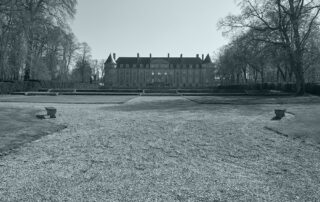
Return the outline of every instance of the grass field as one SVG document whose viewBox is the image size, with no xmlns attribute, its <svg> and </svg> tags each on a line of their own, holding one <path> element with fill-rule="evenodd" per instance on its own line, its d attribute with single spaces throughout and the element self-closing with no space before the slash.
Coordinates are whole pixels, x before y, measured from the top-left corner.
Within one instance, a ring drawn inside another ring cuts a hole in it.
<svg viewBox="0 0 320 202">
<path fill-rule="evenodd" d="M 286 104 L 264 104 L 260 103 L 236 105 L 230 104 L 201 104 L 182 97 L 138 97 L 129 100 L 124 104 L 84 104 L 80 105 L 50 104 L 58 109 L 58 115 L 55 124 L 66 124 L 68 128 L 43 137 L 37 141 L 25 144 L 14 152 L 2 157 L 0 163 L 0 201 L 317 201 L 320 197 L 320 147 L 318 143 L 320 105 L 315 102 L 294 102 Z M 29 103 L 1 102 L 0 109 L 21 107 L 32 110 L 45 107 L 46 103 L 35 104 Z M 289 113 L 280 121 L 272 121 L 274 108 L 286 108 Z"/>
<path fill-rule="evenodd" d="M 52 121 L 47 120 L 43 121 L 36 119 L 35 114 L 40 110 L 32 108 L 10 107 L 0 107 L 0 129 L 1 127 L 0 136 L 0 155 L 4 155 L 4 154 L 13 150 L 27 143 L 38 139 L 44 136 L 63 129 L 67 126 L 57 124 Z"/>
</svg>

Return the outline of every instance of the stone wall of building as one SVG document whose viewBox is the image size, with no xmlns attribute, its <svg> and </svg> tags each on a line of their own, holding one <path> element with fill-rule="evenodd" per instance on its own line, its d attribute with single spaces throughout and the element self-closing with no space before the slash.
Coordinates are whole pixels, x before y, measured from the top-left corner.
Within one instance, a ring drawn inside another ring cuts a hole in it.
<svg viewBox="0 0 320 202">
<path fill-rule="evenodd" d="M 137 69 L 129 68 L 113 68 L 106 71 L 106 79 L 105 86 L 108 88 L 198 88 L 209 87 L 214 85 L 214 68 L 192 68 L 170 69 L 157 69 L 135 68 Z"/>
<path fill-rule="evenodd" d="M 110 55 L 105 65 L 105 87 L 108 88 L 181 88 L 205 88 L 214 86 L 215 70 L 212 62 L 202 63 L 205 62 L 198 57 L 185 59 L 181 57 L 179 58 L 139 58 L 139 54 L 137 58 L 122 58 L 116 62 L 114 58 Z M 176 62 L 171 64 L 170 61 Z"/>
</svg>

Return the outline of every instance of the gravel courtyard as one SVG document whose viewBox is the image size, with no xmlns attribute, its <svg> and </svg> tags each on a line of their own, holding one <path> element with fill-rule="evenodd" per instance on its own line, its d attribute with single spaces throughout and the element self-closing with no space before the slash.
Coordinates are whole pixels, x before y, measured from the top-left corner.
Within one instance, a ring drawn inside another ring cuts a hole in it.
<svg viewBox="0 0 320 202">
<path fill-rule="evenodd" d="M 56 123 L 68 125 L 66 129 L 41 138 L 36 141 L 26 144 L 10 154 L 0 157 L 0 201 L 218 201 L 317 201 L 320 197 L 320 145 L 311 139 L 302 139 L 296 136 L 283 135 L 286 130 L 282 127 L 280 132 L 274 131 L 281 126 L 294 126 L 298 112 L 320 112 L 320 104 L 263 104 L 245 105 L 201 104 L 182 97 L 136 97 L 123 104 L 81 104 L 75 105 L 59 103 L 50 105 L 58 109 Z M 49 105 L 45 103 L 0 102 L 0 107 L 21 107 L 39 109 Z M 276 107 L 286 108 L 290 113 L 280 122 L 271 121 Z"/>
</svg>

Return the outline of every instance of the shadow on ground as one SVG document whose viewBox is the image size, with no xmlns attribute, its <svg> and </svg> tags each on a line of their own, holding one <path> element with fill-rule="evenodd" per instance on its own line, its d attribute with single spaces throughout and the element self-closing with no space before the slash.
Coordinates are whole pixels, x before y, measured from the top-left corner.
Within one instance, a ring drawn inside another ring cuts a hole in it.
<svg viewBox="0 0 320 202">
<path fill-rule="evenodd" d="M 301 104 L 316 103 L 320 103 L 320 97 L 316 96 L 305 96 L 301 97 L 291 96 L 200 96 L 186 96 L 186 98 L 197 103 L 202 104 L 219 104 L 240 105 L 244 105 L 265 104 Z"/>
<path fill-rule="evenodd" d="M 24 108 L 8 108 L 0 107 L 0 131 L 1 129 L 0 138 L 0 156 L 6 155 L 10 152 L 26 143 L 34 141 L 44 136 L 61 130 L 66 128 L 66 125 L 60 125 L 55 123 L 51 120 L 40 120 L 35 117 L 35 115 L 39 110 Z"/>
<path fill-rule="evenodd" d="M 287 105 L 286 107 L 289 111 L 289 112 L 295 117 L 284 121 L 273 121 L 269 123 L 266 123 L 265 129 L 273 131 L 281 135 L 291 138 L 299 140 L 303 142 L 310 141 L 317 144 L 320 144 L 320 125 L 319 127 L 320 109 L 319 104 L 310 104 L 308 105 L 300 105 L 293 106 Z M 291 116 L 288 113 L 287 116 Z"/>
</svg>

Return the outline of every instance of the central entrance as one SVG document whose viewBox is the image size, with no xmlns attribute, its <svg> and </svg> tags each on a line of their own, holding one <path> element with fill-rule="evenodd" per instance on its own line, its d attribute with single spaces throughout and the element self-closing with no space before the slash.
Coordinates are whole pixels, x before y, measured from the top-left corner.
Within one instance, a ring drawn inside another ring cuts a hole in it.
<svg viewBox="0 0 320 202">
<path fill-rule="evenodd" d="M 168 88 L 172 87 L 169 76 L 169 68 L 170 66 L 169 61 L 162 59 L 152 59 L 151 62 L 150 66 L 151 74 L 149 75 L 150 81 L 147 86 L 151 88 Z"/>
<path fill-rule="evenodd" d="M 149 79 L 148 87 L 155 88 L 170 88 L 172 86 L 170 80 L 169 75 L 166 69 L 162 69 L 164 70 L 152 70 L 152 72 L 147 76 L 151 79 Z"/>
</svg>

